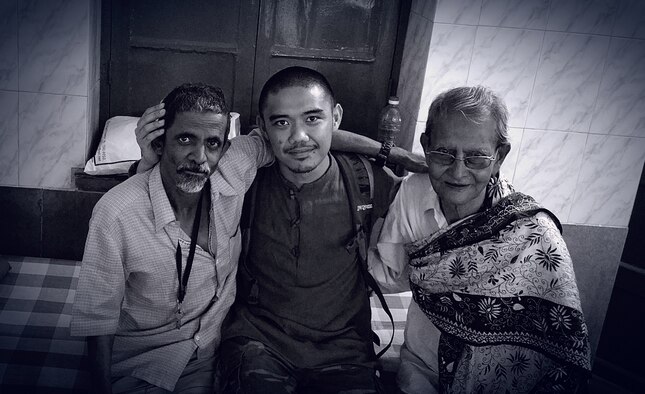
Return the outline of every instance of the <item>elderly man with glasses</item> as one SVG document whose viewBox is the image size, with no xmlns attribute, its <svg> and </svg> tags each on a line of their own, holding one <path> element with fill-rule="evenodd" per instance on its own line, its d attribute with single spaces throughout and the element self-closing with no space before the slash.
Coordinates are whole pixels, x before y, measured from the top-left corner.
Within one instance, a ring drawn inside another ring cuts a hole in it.
<svg viewBox="0 0 645 394">
<path fill-rule="evenodd" d="M 413 174 L 404 180 L 384 222 L 377 245 L 373 245 L 369 261 L 371 271 L 384 287 L 399 291 L 409 285 L 414 300 L 409 309 L 397 380 L 402 391 L 408 393 L 453 392 L 534 392 L 574 391 L 583 384 L 590 369 L 589 344 L 570 255 L 561 236 L 561 227 L 557 218 L 529 196 L 516 192 L 499 174 L 500 168 L 510 149 L 507 127 L 507 110 L 502 100 L 488 88 L 479 87 L 457 87 L 439 95 L 431 105 L 425 132 L 420 136 L 430 174 Z"/>
</svg>

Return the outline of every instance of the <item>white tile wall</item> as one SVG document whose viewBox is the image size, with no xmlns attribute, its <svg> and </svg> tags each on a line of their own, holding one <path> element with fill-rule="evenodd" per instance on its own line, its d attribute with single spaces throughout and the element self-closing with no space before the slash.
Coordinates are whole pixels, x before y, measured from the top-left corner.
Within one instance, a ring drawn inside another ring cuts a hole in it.
<svg viewBox="0 0 645 394">
<path fill-rule="evenodd" d="M 21 0 L 19 10 L 19 46 L 20 90 L 23 91 L 78 95 L 87 95 L 89 43 L 89 25 L 88 21 L 89 5 L 88 0 Z"/>
<path fill-rule="evenodd" d="M 14 90 L 18 90 L 18 31 L 17 27 L 18 23 L 17 1 L 13 0 L 0 0 L 0 89 Z"/>
<path fill-rule="evenodd" d="M 88 69 L 89 47 L 89 12 L 90 0 L 0 0 L 0 102 L 0 185 L 12 185 L 69 188 L 71 167 L 84 165 L 87 140 L 87 102 L 89 75 Z"/>
<path fill-rule="evenodd" d="M 645 40 L 618 38 L 612 38 L 609 51 L 607 63 L 603 74 L 590 131 L 594 133 L 645 137 Z"/>
<path fill-rule="evenodd" d="M 510 112 L 511 151 L 502 167 L 502 174 L 513 181 L 517 190 L 530 194 L 557 214 L 562 222 L 605 225 L 627 226 L 645 158 L 645 0 L 439 0 L 437 6 L 426 65 L 420 105 L 414 132 L 413 151 L 420 151 L 418 139 L 425 126 L 429 105 L 440 92 L 459 85 L 483 84 L 492 88 L 504 97 Z"/>
<path fill-rule="evenodd" d="M 18 151 L 18 92 L 0 91 L 0 184 L 11 185 L 18 185 L 19 175 L 19 169 L 18 162 L 19 158 Z"/>
<path fill-rule="evenodd" d="M 545 36 L 534 86 L 526 124 L 527 128 L 588 132 L 590 124 L 606 57 L 608 51 L 609 37 L 555 32 L 546 32 Z"/>
<path fill-rule="evenodd" d="M 610 35 L 617 10 L 617 2 L 614 0 L 559 0 L 557 1 L 552 1 L 547 28 L 549 30 L 569 32 Z"/>
<path fill-rule="evenodd" d="M 22 92 L 19 97 L 19 145 L 20 185 L 26 186 L 59 187 L 70 184 L 71 167 L 83 162 L 86 142 L 86 111 L 87 97 Z"/>
<path fill-rule="evenodd" d="M 543 29 L 546 27 L 549 9 L 549 0 L 530 0 L 526 1 L 508 0 L 484 0 L 482 4 L 481 14 L 478 25 L 485 26 L 513 27 L 518 28 Z"/>
<path fill-rule="evenodd" d="M 432 101 L 436 95 L 447 89 L 465 84 L 467 80 L 477 28 L 473 26 L 435 23 L 429 52 L 422 92 L 421 102 L 417 119 L 425 121 L 427 117 L 427 112 Z"/>
<path fill-rule="evenodd" d="M 566 221 L 570 212 L 587 135 L 582 133 L 571 133 L 541 130 L 531 130 L 525 129 L 518 154 L 518 160 L 513 181 L 517 190 L 532 196 L 559 217 L 562 221 Z"/>
<path fill-rule="evenodd" d="M 645 158 L 645 139 L 614 136 L 594 135 L 589 135 L 583 157 L 580 176 L 569 221 L 575 223 L 623 226 L 628 224 L 638 185 Z"/>
<path fill-rule="evenodd" d="M 530 98 L 538 65 L 540 49 L 544 36 L 544 32 L 533 30 L 487 27 L 478 27 L 467 83 L 471 85 L 484 85 L 492 88 L 505 99 L 510 115 L 508 124 L 512 127 L 524 127 Z"/>
</svg>

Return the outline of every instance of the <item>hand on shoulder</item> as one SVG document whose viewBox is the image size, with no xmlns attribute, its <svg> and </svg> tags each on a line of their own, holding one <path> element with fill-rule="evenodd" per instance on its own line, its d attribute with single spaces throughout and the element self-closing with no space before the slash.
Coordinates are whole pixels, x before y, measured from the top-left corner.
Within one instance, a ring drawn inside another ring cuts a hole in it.
<svg viewBox="0 0 645 394">
<path fill-rule="evenodd" d="M 165 114 L 164 103 L 161 103 L 154 106 L 147 108 L 137 123 L 135 131 L 137 142 L 141 150 L 141 160 L 138 165 L 137 170 L 138 173 L 143 172 L 153 167 L 159 161 L 159 157 L 153 148 L 152 143 L 155 139 L 161 136 L 165 133 L 165 122 L 163 118 Z"/>
</svg>

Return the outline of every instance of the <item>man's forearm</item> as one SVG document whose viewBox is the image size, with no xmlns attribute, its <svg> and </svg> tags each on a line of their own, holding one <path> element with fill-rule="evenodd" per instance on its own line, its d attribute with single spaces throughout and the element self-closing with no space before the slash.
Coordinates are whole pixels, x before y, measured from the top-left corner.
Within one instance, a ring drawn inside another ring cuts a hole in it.
<svg viewBox="0 0 645 394">
<path fill-rule="evenodd" d="M 374 158 L 379 154 L 382 144 L 379 142 L 370 138 L 344 130 L 339 130 L 333 133 L 331 148 L 333 150 L 362 154 L 366 156 Z M 394 164 L 399 165 L 409 171 L 416 172 L 427 172 L 427 167 L 425 162 L 425 158 L 421 155 L 410 152 L 402 148 L 397 147 L 393 147 L 390 151 L 387 161 Z"/>
<path fill-rule="evenodd" d="M 331 149 L 339 151 L 358 153 L 370 157 L 376 157 L 381 149 L 381 143 L 370 138 L 344 130 L 339 129 L 333 133 L 332 140 Z"/>
<path fill-rule="evenodd" d="M 88 358 L 91 376 L 91 384 L 93 392 L 104 393 L 111 393 L 111 363 L 112 351 L 114 339 L 114 335 L 99 336 L 87 337 L 88 351 Z"/>
</svg>

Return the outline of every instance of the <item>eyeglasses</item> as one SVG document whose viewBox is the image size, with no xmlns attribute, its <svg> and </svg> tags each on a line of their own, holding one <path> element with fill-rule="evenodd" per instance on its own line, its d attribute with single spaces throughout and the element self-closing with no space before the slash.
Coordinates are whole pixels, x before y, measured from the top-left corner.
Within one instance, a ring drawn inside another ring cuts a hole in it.
<svg viewBox="0 0 645 394">
<path fill-rule="evenodd" d="M 437 151 L 425 151 L 426 156 L 434 163 L 445 166 L 450 166 L 457 160 L 463 161 L 466 167 L 473 169 L 484 169 L 490 166 L 492 162 L 496 160 L 497 150 L 493 156 L 468 156 L 461 159 L 449 153 Z"/>
</svg>

